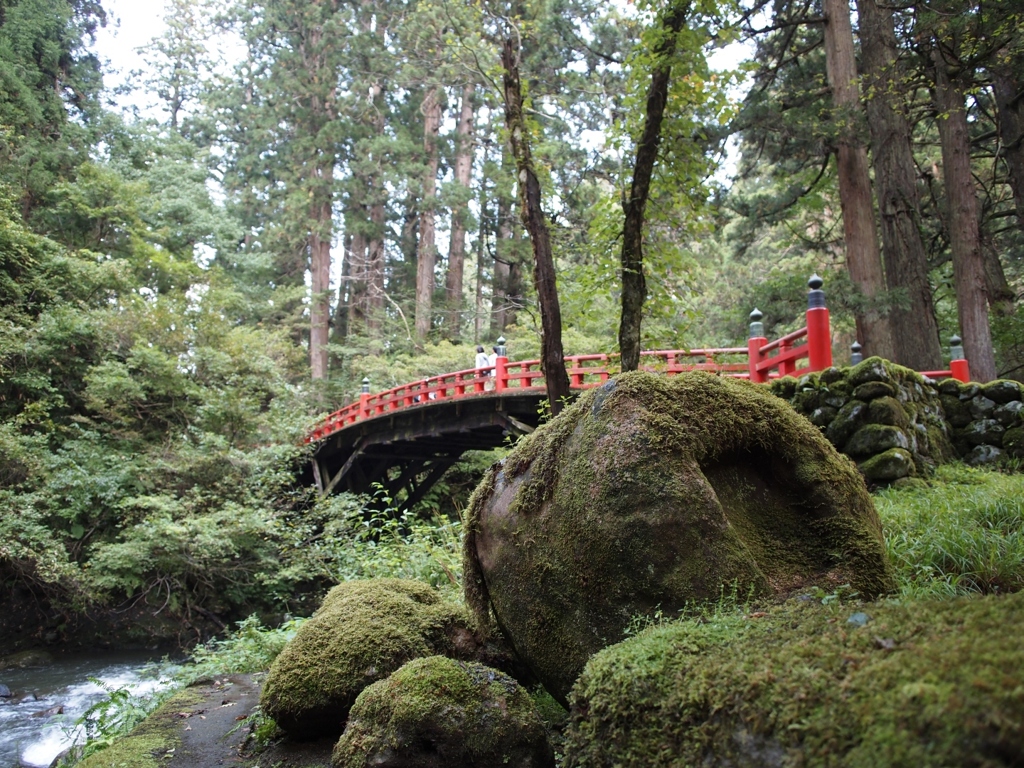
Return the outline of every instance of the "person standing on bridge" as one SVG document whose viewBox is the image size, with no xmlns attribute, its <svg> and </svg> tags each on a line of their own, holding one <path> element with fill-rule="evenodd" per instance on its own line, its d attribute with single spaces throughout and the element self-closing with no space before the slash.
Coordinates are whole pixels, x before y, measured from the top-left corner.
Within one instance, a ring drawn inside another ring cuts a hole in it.
<svg viewBox="0 0 1024 768">
<path fill-rule="evenodd" d="M 476 348 L 475 368 L 479 369 L 486 368 L 491 364 L 483 346 L 479 344 Z"/>
<path fill-rule="evenodd" d="M 498 350 L 498 346 L 493 346 L 491 354 L 487 355 L 487 365 L 491 368 L 487 375 L 491 377 L 486 383 L 486 387 L 487 391 L 491 391 L 495 389 L 495 383 L 493 379 L 495 375 L 495 367 Z"/>
</svg>

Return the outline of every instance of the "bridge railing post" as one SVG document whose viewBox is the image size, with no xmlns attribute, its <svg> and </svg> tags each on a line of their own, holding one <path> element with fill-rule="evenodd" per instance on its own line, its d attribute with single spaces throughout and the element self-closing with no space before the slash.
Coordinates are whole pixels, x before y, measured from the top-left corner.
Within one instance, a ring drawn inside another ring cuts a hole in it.
<svg viewBox="0 0 1024 768">
<path fill-rule="evenodd" d="M 508 361 L 507 354 L 506 341 L 503 336 L 497 339 L 496 354 L 494 368 L 495 390 L 499 392 L 506 390 L 508 387 L 508 378 L 507 365 Z"/>
<path fill-rule="evenodd" d="M 822 289 L 823 279 L 815 273 L 808 281 L 808 306 L 806 317 L 809 371 L 821 371 L 832 366 L 831 334 L 829 312 L 825 304 L 825 294 Z"/>
<path fill-rule="evenodd" d="M 761 348 L 767 344 L 768 340 L 764 335 L 763 315 L 756 307 L 750 314 L 750 334 L 748 340 L 748 361 L 749 381 L 761 383 L 768 381 L 768 374 L 758 370 L 758 366 L 762 359 Z"/>
<path fill-rule="evenodd" d="M 957 335 L 953 335 L 950 340 L 950 351 L 951 355 L 950 372 L 953 378 L 965 383 L 970 381 L 970 376 L 969 365 L 964 353 L 964 349 L 962 345 L 962 339 Z"/>
<path fill-rule="evenodd" d="M 361 387 L 360 396 L 360 403 L 359 416 L 361 420 L 369 417 L 370 413 L 368 404 L 370 396 L 370 381 L 368 377 L 364 377 Z"/>
<path fill-rule="evenodd" d="M 850 365 L 853 366 L 858 364 L 863 361 L 862 346 L 859 342 L 855 341 L 851 345 Z"/>
</svg>

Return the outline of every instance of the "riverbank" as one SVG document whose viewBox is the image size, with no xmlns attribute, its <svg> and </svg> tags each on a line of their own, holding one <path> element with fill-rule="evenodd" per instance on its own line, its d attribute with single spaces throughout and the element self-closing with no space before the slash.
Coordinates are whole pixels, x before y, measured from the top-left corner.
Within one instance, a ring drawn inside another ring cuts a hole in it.
<svg viewBox="0 0 1024 768">
<path fill-rule="evenodd" d="M 80 763 L 80 768 L 107 768 L 114 765 L 141 768 L 156 760 L 162 768 L 215 768 L 271 765 L 281 768 L 329 768 L 334 739 L 298 743 L 282 742 L 262 747 L 257 755 L 253 753 L 255 743 L 249 719 L 259 701 L 261 674 L 236 674 L 201 682 L 180 691 L 162 705 L 129 736 Z"/>
<path fill-rule="evenodd" d="M 47 766 L 79 736 L 74 723 L 92 706 L 107 697 L 109 691 L 130 689 L 136 696 L 151 696 L 168 683 L 155 674 L 154 655 L 145 651 L 64 654 L 52 657 L 44 653 L 34 653 L 32 658 L 23 658 L 29 666 L 10 666 L 0 670 L 0 682 L 12 695 L 0 697 L 0 766 L 34 768 Z"/>
</svg>

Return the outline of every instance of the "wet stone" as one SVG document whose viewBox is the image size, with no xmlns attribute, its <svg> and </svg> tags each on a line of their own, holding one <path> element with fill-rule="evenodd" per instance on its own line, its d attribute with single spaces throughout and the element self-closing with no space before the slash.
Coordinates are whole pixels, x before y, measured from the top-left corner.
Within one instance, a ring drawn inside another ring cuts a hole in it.
<svg viewBox="0 0 1024 768">
<path fill-rule="evenodd" d="M 941 381 L 937 387 L 940 394 L 947 395 L 955 397 L 959 397 L 960 391 L 960 383 L 955 379 L 949 378 Z"/>
<path fill-rule="evenodd" d="M 985 444 L 998 446 L 1002 444 L 1004 429 L 995 419 L 982 419 L 971 423 L 960 432 L 959 437 L 968 444 L 974 446 Z"/>
<path fill-rule="evenodd" d="M 859 464 L 858 468 L 867 480 L 874 482 L 891 482 L 911 475 L 914 471 L 915 467 L 912 455 L 909 451 L 901 448 L 892 448 Z"/>
<path fill-rule="evenodd" d="M 837 409 L 842 408 L 847 403 L 849 398 L 843 395 L 834 393 L 830 393 L 822 398 L 822 405 Z"/>
<path fill-rule="evenodd" d="M 826 432 L 827 439 L 838 449 L 842 450 L 845 444 L 863 423 L 867 414 L 867 406 L 864 402 L 857 400 L 851 400 L 839 410 L 836 416 L 829 426 Z"/>
<path fill-rule="evenodd" d="M 983 466 L 998 463 L 1004 454 L 1001 449 L 991 445 L 983 445 L 976 445 L 964 458 L 964 463 L 970 466 Z"/>
<path fill-rule="evenodd" d="M 968 401 L 975 397 L 981 393 L 981 387 L 977 384 L 972 382 L 967 384 L 962 385 L 960 389 L 959 399 L 963 401 Z"/>
<path fill-rule="evenodd" d="M 1009 428 L 1020 424 L 1022 420 L 1022 409 L 1024 409 L 1024 404 L 1020 401 L 1013 401 L 997 406 L 992 413 L 992 417 L 1005 427 Z"/>
<path fill-rule="evenodd" d="M 877 357 L 872 357 L 863 361 L 851 369 L 848 375 L 848 381 L 855 387 L 868 382 L 889 382 L 892 378 L 890 373 L 886 366 L 885 361 Z"/>
<path fill-rule="evenodd" d="M 895 397 L 897 393 L 897 389 L 893 385 L 883 381 L 870 381 L 856 387 L 853 393 L 854 398 L 861 400 L 868 401 L 881 397 Z"/>
<path fill-rule="evenodd" d="M 995 401 L 981 395 L 978 395 L 971 399 L 969 406 L 970 413 L 974 419 L 981 419 L 988 418 L 996 406 Z"/>
<path fill-rule="evenodd" d="M 839 381 L 845 377 L 845 372 L 841 369 L 834 366 L 824 370 L 819 373 L 819 381 L 825 384 L 830 384 Z"/>
<path fill-rule="evenodd" d="M 894 448 L 909 449 L 910 443 L 907 435 L 897 427 L 875 424 L 868 424 L 857 431 L 850 439 L 847 444 L 844 452 L 852 456 L 864 456 L 882 453 Z"/>
<path fill-rule="evenodd" d="M 905 429 L 910 426 L 910 420 L 904 407 L 893 397 L 885 396 L 873 400 L 869 403 L 867 420 L 872 423 L 895 426 Z"/>
<path fill-rule="evenodd" d="M 821 427 L 825 427 L 833 421 L 837 413 L 837 409 L 828 406 L 824 406 L 815 409 L 809 416 L 810 421 L 817 426 Z"/>
<path fill-rule="evenodd" d="M 1014 401 L 1020 401 L 1022 398 L 1021 386 L 1017 381 L 1003 380 L 997 380 L 984 385 L 981 390 L 984 396 L 1000 404 L 1008 403 Z"/>
<path fill-rule="evenodd" d="M 972 420 L 970 412 L 965 404 L 958 398 L 952 395 L 942 394 L 940 400 L 942 404 L 945 417 L 949 424 L 955 428 L 962 428 L 967 426 Z"/>
<path fill-rule="evenodd" d="M 1003 436 L 1002 447 L 1010 457 L 1021 459 L 1024 458 L 1024 428 L 1017 427 L 1006 430 Z"/>
</svg>

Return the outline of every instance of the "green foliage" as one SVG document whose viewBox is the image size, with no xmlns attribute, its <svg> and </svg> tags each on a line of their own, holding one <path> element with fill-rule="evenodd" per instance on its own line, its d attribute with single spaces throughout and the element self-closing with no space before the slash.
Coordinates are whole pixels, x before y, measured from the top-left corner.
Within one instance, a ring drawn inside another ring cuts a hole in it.
<svg viewBox="0 0 1024 768">
<path fill-rule="evenodd" d="M 398 515 L 394 510 L 371 512 L 364 509 L 360 500 L 344 493 L 320 499 L 301 516 L 287 521 L 284 552 L 287 562 L 279 577 L 299 582 L 312 580 L 325 585 L 356 579 L 381 578 L 400 578 L 424 582 L 448 592 L 456 593 L 461 586 L 461 524 L 459 520 L 439 516 L 425 519 L 412 511 Z"/>
<path fill-rule="evenodd" d="M 275 628 L 264 627 L 256 614 L 236 623 L 236 628 L 224 638 L 212 640 L 193 649 L 188 663 L 177 669 L 174 676 L 177 684 L 189 685 L 201 680 L 218 676 L 265 671 L 292 638 L 306 619 L 291 619 Z"/>
<path fill-rule="evenodd" d="M 901 596 L 914 599 L 933 596 L 943 597 L 979 593 L 1012 592 L 1024 589 L 1024 477 L 968 468 L 960 465 L 938 466 L 935 482 L 928 488 L 889 489 L 879 492 L 876 502 L 883 524 L 889 556 L 897 571 Z"/>
<path fill-rule="evenodd" d="M 74 723 L 75 729 L 80 729 L 84 742 L 80 748 L 73 751 L 72 757 L 77 762 L 105 749 L 127 737 L 132 731 L 173 694 L 174 688 L 164 688 L 157 693 L 138 695 L 134 692 L 134 686 L 114 688 L 95 678 L 89 678 L 91 682 L 104 689 L 106 696 L 88 708 Z"/>
</svg>

